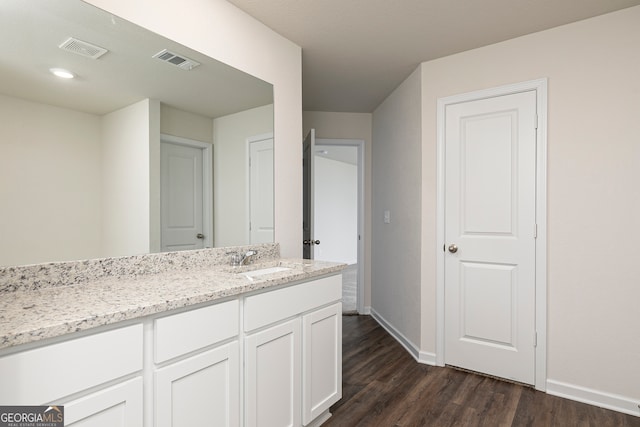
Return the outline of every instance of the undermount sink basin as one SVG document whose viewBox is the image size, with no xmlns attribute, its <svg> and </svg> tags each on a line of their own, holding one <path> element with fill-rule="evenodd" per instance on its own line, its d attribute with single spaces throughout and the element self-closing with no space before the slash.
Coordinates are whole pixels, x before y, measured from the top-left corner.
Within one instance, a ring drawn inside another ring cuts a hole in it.
<svg viewBox="0 0 640 427">
<path fill-rule="evenodd" d="M 260 269 L 239 273 L 251 279 L 260 276 L 279 272 L 288 271 L 292 269 L 288 267 L 284 267 L 276 266 L 277 267 L 272 267 Z"/>
</svg>

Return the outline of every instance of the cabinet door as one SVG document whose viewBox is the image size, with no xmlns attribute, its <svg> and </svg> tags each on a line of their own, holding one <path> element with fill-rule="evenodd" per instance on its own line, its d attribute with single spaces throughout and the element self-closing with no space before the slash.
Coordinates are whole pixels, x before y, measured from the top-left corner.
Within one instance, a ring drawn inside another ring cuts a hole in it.
<svg viewBox="0 0 640 427">
<path fill-rule="evenodd" d="M 300 368 L 301 362 L 300 319 L 296 318 L 248 336 L 245 338 L 246 364 L 245 399 L 245 426 L 250 427 L 262 426 L 271 427 L 301 426 L 301 394 L 300 389 L 301 379 Z"/>
<path fill-rule="evenodd" d="M 341 302 L 303 316 L 303 419 L 304 426 L 308 424 L 342 397 L 342 312 Z"/>
<path fill-rule="evenodd" d="M 240 406 L 240 359 L 238 342 L 236 341 L 159 369 L 155 374 L 155 414 L 157 427 L 228 426 L 239 426 Z"/>
<path fill-rule="evenodd" d="M 133 379 L 64 404 L 65 420 L 65 426 L 72 427 L 140 427 L 143 423 L 143 381 L 141 376 Z"/>
</svg>

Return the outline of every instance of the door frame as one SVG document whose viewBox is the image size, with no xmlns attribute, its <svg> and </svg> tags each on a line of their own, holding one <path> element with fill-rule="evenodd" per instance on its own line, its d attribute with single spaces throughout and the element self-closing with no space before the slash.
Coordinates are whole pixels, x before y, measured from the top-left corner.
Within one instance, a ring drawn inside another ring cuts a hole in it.
<svg viewBox="0 0 640 427">
<path fill-rule="evenodd" d="M 203 243 L 205 248 L 209 248 L 213 247 L 213 229 L 214 231 L 213 222 L 213 144 L 176 136 L 165 134 L 160 134 L 160 147 L 163 142 L 179 145 L 202 149 L 203 151 L 203 233 L 205 237 Z"/>
<path fill-rule="evenodd" d="M 358 206 L 357 211 L 358 221 L 357 230 L 359 238 L 357 248 L 357 296 L 356 309 L 359 314 L 365 314 L 364 297 L 364 265 L 365 243 L 366 238 L 364 225 L 365 225 L 364 213 L 365 155 L 365 140 L 357 139 L 318 138 L 316 135 L 315 142 L 316 146 L 320 145 L 351 146 L 357 148 L 358 168 L 357 174 L 358 198 L 357 202 Z"/>
<path fill-rule="evenodd" d="M 536 212 L 535 287 L 535 343 L 535 389 L 546 392 L 547 315 L 547 78 L 534 80 L 451 96 L 437 99 L 437 203 L 436 222 L 437 226 L 436 249 L 436 345 L 435 364 L 443 367 L 445 363 L 445 303 L 444 299 L 445 287 L 445 251 L 445 112 L 448 105 L 535 90 L 536 94 L 537 125 L 536 144 Z"/>
</svg>

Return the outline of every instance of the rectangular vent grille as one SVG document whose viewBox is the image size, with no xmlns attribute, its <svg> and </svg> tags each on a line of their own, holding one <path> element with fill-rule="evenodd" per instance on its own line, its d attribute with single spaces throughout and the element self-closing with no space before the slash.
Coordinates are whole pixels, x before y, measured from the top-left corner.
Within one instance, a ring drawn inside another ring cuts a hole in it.
<svg viewBox="0 0 640 427">
<path fill-rule="evenodd" d="M 165 49 L 152 56 L 155 58 L 171 64 L 185 70 L 189 71 L 201 64 L 196 61 L 174 53 Z"/>
<path fill-rule="evenodd" d="M 80 40 L 71 37 L 70 37 L 58 47 L 64 50 L 70 52 L 92 59 L 97 59 L 109 51 L 103 48 Z"/>
</svg>

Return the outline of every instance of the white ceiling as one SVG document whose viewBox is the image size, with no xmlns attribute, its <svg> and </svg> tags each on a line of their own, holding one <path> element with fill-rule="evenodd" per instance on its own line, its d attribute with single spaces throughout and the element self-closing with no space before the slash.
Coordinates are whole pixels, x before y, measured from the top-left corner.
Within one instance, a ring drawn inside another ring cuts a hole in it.
<svg viewBox="0 0 640 427">
<path fill-rule="evenodd" d="M 0 0 L 0 94 L 100 115 L 116 110 L 147 98 L 155 99 L 179 109 L 214 118 L 274 102 L 272 85 L 201 54 L 78 0 Z M 105 55 L 95 60 L 61 50 L 57 47 L 70 36 L 110 50 Z M 199 67 L 186 71 L 151 57 L 165 48 L 201 63 Z M 66 81 L 55 78 L 47 71 L 52 67 L 66 68 L 77 74 L 77 79 Z"/>
<path fill-rule="evenodd" d="M 639 0 L 377 0 L 228 0 L 238 7 L 303 48 L 303 108 L 308 111 L 371 112 L 422 62 L 487 45 L 640 4 Z"/>
</svg>

